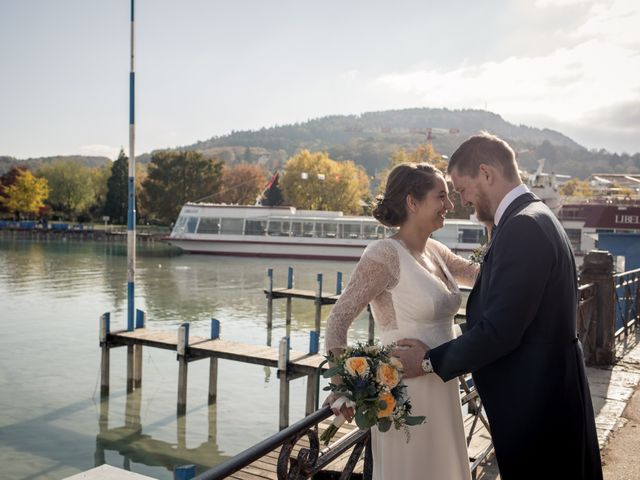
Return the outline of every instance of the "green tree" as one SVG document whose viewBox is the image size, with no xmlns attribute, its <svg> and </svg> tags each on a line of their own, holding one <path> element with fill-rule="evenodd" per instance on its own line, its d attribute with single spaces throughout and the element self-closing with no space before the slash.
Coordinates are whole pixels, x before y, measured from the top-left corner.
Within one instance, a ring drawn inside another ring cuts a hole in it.
<svg viewBox="0 0 640 480">
<path fill-rule="evenodd" d="M 38 213 L 44 206 L 44 202 L 47 197 L 49 192 L 47 180 L 43 178 L 36 178 L 31 171 L 22 169 L 18 171 L 14 182 L 10 185 L 2 186 L 2 196 L 0 196 L 0 203 L 10 212 L 17 214 L 19 219 L 23 215 L 32 215 Z"/>
<path fill-rule="evenodd" d="M 260 166 L 251 164 L 242 163 L 231 167 L 225 165 L 223 169 L 221 192 L 214 198 L 218 201 L 227 203 L 245 205 L 253 205 L 267 183 L 265 172 Z"/>
<path fill-rule="evenodd" d="M 148 167 L 147 176 L 142 185 L 141 200 L 145 209 L 149 216 L 168 224 L 176 219 L 182 206 L 188 202 L 198 201 L 211 198 L 220 191 L 223 163 L 216 159 L 205 158 L 201 153 L 194 151 L 161 151 L 153 154 Z"/>
<path fill-rule="evenodd" d="M 362 201 L 369 196 L 369 188 L 368 177 L 362 168 L 357 166 L 351 161 L 336 162 L 330 159 L 327 153 L 303 150 L 288 160 L 282 180 L 282 190 L 286 203 L 302 209 L 317 210 L 338 210 L 351 214 L 362 214 Z"/>
<path fill-rule="evenodd" d="M 87 167 L 82 166 L 70 161 L 60 161 L 45 165 L 38 170 L 38 175 L 47 179 L 50 193 L 47 202 L 53 209 L 61 212 L 69 218 L 76 217 L 88 208 L 92 203 L 95 197 L 94 184 L 92 176 L 92 170 Z"/>
<path fill-rule="evenodd" d="M 118 157 L 113 163 L 111 167 L 111 173 L 107 183 L 107 192 L 103 210 L 103 214 L 109 216 L 112 223 L 127 224 L 128 198 L 128 158 L 122 149 Z"/>
</svg>

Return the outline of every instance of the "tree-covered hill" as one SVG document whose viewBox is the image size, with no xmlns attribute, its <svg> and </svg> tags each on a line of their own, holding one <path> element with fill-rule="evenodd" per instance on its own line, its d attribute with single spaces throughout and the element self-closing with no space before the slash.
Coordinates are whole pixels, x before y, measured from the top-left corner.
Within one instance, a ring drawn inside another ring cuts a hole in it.
<svg viewBox="0 0 640 480">
<path fill-rule="evenodd" d="M 6 173 L 13 166 L 21 166 L 26 167 L 34 172 L 45 165 L 49 165 L 58 161 L 62 161 L 75 163 L 92 168 L 101 166 L 112 163 L 109 158 L 100 156 L 89 156 L 71 155 L 69 156 L 58 156 L 31 158 L 23 160 L 8 156 L 0 156 L 0 175 Z"/>
<path fill-rule="evenodd" d="M 243 162 L 260 164 L 270 170 L 281 168 L 288 159 L 301 149 L 326 152 L 334 160 L 352 160 L 361 165 L 372 175 L 385 169 L 393 152 L 401 148 L 414 150 L 418 145 L 431 142 L 438 153 L 449 156 L 465 138 L 482 130 L 498 135 L 507 140 L 517 152 L 520 165 L 525 169 L 535 170 L 539 158 L 546 158 L 545 170 L 585 178 L 592 173 L 602 172 L 617 173 L 640 173 L 640 153 L 619 155 L 602 150 L 588 150 L 560 132 L 509 123 L 497 114 L 481 110 L 459 110 L 414 108 L 365 113 L 360 115 L 336 115 L 319 118 L 300 123 L 265 128 L 255 131 L 234 131 L 227 135 L 214 137 L 180 148 L 187 150 L 196 150 L 208 157 L 215 157 L 229 164 Z M 101 165 L 110 160 L 105 157 L 52 157 L 23 160 L 0 156 L 0 175 L 16 162 L 34 169 L 58 159 L 70 159 L 89 166 Z M 151 154 L 146 153 L 136 157 L 139 163 L 148 163 Z"/>
</svg>

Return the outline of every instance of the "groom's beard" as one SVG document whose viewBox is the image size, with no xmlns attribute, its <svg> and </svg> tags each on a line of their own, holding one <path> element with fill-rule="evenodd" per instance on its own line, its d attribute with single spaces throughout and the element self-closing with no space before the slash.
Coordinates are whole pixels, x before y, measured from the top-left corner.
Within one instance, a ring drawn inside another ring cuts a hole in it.
<svg viewBox="0 0 640 480">
<path fill-rule="evenodd" d="M 479 221 L 484 223 L 487 222 L 494 222 L 494 213 L 491 212 L 490 206 L 490 202 L 488 196 L 482 191 L 478 193 L 478 197 L 477 201 L 474 205 L 476 216 Z"/>
</svg>

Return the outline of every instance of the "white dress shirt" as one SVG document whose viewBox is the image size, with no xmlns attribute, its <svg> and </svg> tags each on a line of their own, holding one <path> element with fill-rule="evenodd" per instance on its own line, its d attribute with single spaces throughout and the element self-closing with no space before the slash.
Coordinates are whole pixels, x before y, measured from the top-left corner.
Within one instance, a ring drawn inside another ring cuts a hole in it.
<svg viewBox="0 0 640 480">
<path fill-rule="evenodd" d="M 495 213 L 494 218 L 494 223 L 496 226 L 499 224 L 500 220 L 510 204 L 517 198 L 523 194 L 530 192 L 529 188 L 525 184 L 521 184 L 509 191 L 501 201 L 498 206 Z"/>
</svg>

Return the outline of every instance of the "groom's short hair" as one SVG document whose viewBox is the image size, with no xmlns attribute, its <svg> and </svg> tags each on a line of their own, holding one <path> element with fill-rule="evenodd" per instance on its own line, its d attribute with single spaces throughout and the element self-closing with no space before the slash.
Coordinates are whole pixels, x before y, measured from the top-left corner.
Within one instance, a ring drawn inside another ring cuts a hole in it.
<svg viewBox="0 0 640 480">
<path fill-rule="evenodd" d="M 447 168 L 447 173 L 451 174 L 452 170 L 457 170 L 459 174 L 473 178 L 477 177 L 480 165 L 483 164 L 491 165 L 499 169 L 507 180 L 515 180 L 519 177 L 518 168 L 515 158 L 515 154 L 513 150 L 505 141 L 494 135 L 484 132 L 466 139 L 451 156 Z"/>
</svg>

